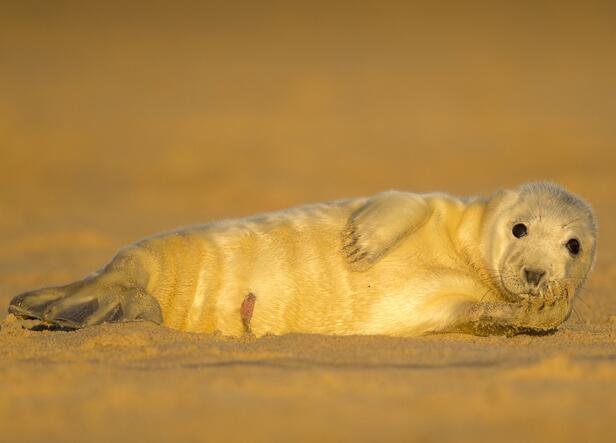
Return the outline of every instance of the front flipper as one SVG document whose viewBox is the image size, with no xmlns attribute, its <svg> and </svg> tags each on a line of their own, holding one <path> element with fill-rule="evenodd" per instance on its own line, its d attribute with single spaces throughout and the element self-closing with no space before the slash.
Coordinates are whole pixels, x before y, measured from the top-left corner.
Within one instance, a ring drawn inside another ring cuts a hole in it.
<svg viewBox="0 0 616 443">
<path fill-rule="evenodd" d="M 75 329 L 107 322 L 147 320 L 162 324 L 162 314 L 158 301 L 141 289 L 114 284 L 106 284 L 101 281 L 94 280 L 86 281 L 56 288 L 47 288 L 18 295 L 10 303 L 9 312 L 21 318 L 30 319 L 37 319 L 47 325 L 54 325 L 69 329 Z"/>
<path fill-rule="evenodd" d="M 553 331 L 570 316 L 572 309 L 572 301 L 575 289 L 569 285 L 562 286 L 554 282 L 541 294 L 524 299 L 517 303 L 493 302 L 472 304 L 461 313 L 458 323 L 447 332 L 463 332 L 481 336 L 492 335 L 505 335 L 509 336 L 526 333 L 535 334 L 544 334 Z"/>
<path fill-rule="evenodd" d="M 420 195 L 396 191 L 389 191 L 377 195 L 371 198 L 350 216 L 343 234 L 343 244 L 342 251 L 354 271 L 364 271 L 376 263 L 381 257 L 398 244 L 404 238 L 422 226 L 430 215 L 430 209 L 426 201 Z"/>
</svg>

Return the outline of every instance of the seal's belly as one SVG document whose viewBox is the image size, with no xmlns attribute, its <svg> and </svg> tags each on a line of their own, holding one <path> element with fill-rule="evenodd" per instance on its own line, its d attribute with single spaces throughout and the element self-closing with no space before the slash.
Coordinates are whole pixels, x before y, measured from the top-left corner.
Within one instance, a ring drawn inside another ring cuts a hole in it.
<svg viewBox="0 0 616 443">
<path fill-rule="evenodd" d="M 365 307 L 379 288 L 370 284 L 368 275 L 351 272 L 340 251 L 340 235 L 352 206 L 335 206 L 264 220 L 247 220 L 187 230 L 148 240 L 138 245 L 157 255 L 158 271 L 149 282 L 148 291 L 160 302 L 165 324 L 173 328 L 198 332 L 220 332 L 225 335 L 241 335 L 244 327 L 240 314 L 242 303 L 248 294 L 254 294 L 256 300 L 250 326 L 255 336 L 293 332 L 348 334 L 358 332 L 370 311 Z"/>
</svg>

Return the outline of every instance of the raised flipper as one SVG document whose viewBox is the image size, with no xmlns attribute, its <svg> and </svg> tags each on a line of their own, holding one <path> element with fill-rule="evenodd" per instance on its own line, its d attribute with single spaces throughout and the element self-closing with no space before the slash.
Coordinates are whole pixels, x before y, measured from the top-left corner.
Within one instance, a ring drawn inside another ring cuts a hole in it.
<svg viewBox="0 0 616 443">
<path fill-rule="evenodd" d="M 431 212 L 426 200 L 419 195 L 397 191 L 390 191 L 378 194 L 370 199 L 350 216 L 343 234 L 343 246 L 342 251 L 354 271 L 363 271 L 368 269 L 373 265 L 385 254 L 399 244 L 401 240 L 422 226 L 428 218 Z"/>
<path fill-rule="evenodd" d="M 10 303 L 9 312 L 21 318 L 28 319 L 37 319 L 48 325 L 55 325 L 68 329 L 76 329 L 102 323 L 111 322 L 147 320 L 160 324 L 163 320 L 159 302 L 140 288 L 105 283 L 102 279 L 93 278 L 78 282 L 64 287 L 46 288 L 29 292 L 16 296 Z"/>
</svg>

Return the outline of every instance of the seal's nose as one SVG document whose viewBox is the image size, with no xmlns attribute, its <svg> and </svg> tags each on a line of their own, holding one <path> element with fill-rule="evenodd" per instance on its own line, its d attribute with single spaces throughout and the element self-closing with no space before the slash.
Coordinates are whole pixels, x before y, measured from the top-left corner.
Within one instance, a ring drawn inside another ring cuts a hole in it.
<svg viewBox="0 0 616 443">
<path fill-rule="evenodd" d="M 524 275 L 527 282 L 532 285 L 536 287 L 540 284 L 542 280 L 546 273 L 545 271 L 537 269 L 532 269 L 524 268 Z"/>
</svg>

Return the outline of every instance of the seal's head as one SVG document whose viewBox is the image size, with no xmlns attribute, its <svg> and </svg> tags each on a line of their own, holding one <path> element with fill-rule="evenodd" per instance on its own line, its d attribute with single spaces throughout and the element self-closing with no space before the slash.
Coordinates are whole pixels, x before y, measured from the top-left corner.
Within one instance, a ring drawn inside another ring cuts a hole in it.
<svg viewBox="0 0 616 443">
<path fill-rule="evenodd" d="M 483 227 L 481 247 L 486 266 L 503 295 L 510 301 L 516 301 L 521 296 L 538 294 L 552 281 L 571 284 L 577 289 L 582 286 L 594 264 L 596 253 L 596 221 L 590 206 L 578 197 L 553 184 L 547 183 L 525 184 L 517 189 L 499 191 L 489 201 Z"/>
</svg>

